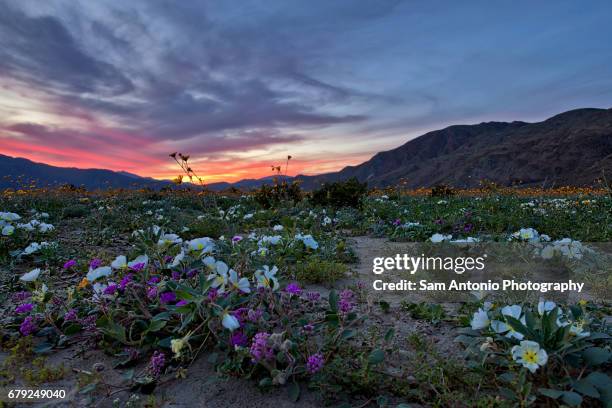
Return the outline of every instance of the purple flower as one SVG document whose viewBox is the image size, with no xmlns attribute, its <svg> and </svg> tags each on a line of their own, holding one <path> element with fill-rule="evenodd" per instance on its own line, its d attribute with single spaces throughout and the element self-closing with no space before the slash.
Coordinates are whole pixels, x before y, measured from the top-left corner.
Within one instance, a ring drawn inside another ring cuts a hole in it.
<svg viewBox="0 0 612 408">
<path fill-rule="evenodd" d="M 247 315 L 247 319 L 251 322 L 255 323 L 259 321 L 259 320 L 263 315 L 263 310 L 261 309 L 249 309 Z"/>
<path fill-rule="evenodd" d="M 246 335 L 241 331 L 236 330 L 232 333 L 229 340 L 230 346 L 233 347 L 237 346 L 241 347 L 245 347 L 248 343 L 248 339 Z"/>
<path fill-rule="evenodd" d="M 158 291 L 157 287 L 153 286 L 147 287 L 146 294 L 149 299 L 153 299 L 157 297 Z"/>
<path fill-rule="evenodd" d="M 30 303 L 25 303 L 16 307 L 15 312 L 19 314 L 28 313 L 33 310 L 34 305 Z"/>
<path fill-rule="evenodd" d="M 319 371 L 323 367 L 324 363 L 324 358 L 322 354 L 320 353 L 316 353 L 315 355 L 309 356 L 306 363 L 306 367 L 308 371 L 310 374 L 314 374 Z"/>
<path fill-rule="evenodd" d="M 309 323 L 303 326 L 303 330 L 308 333 L 312 332 L 314 330 L 315 326 Z"/>
<path fill-rule="evenodd" d="M 243 237 L 238 235 L 237 235 L 233 237 L 232 238 L 232 244 L 237 243 L 243 240 Z"/>
<path fill-rule="evenodd" d="M 187 305 L 189 302 L 186 300 L 181 300 L 175 304 L 177 305 L 175 306 L 179 306 L 179 307 Z"/>
<path fill-rule="evenodd" d="M 353 302 L 354 293 L 349 289 L 348 289 L 341 291 L 340 296 L 339 306 L 341 312 L 346 314 L 352 311 L 354 305 Z"/>
<path fill-rule="evenodd" d="M 149 365 L 149 370 L 151 374 L 155 377 L 159 377 L 165 364 L 165 356 L 163 352 L 155 351 L 150 360 Z"/>
<path fill-rule="evenodd" d="M 131 266 L 130 265 L 130 269 L 136 272 L 138 272 L 145 268 L 145 263 L 143 262 L 140 263 L 137 263 Z"/>
<path fill-rule="evenodd" d="M 124 352 L 128 357 L 130 361 L 133 361 L 138 359 L 140 354 L 139 350 L 135 348 L 126 348 L 125 347 Z"/>
<path fill-rule="evenodd" d="M 90 261 L 90 266 L 89 264 L 90 269 L 95 269 L 101 266 L 103 262 L 102 260 L 98 258 L 95 258 Z"/>
<path fill-rule="evenodd" d="M 271 334 L 263 332 L 258 332 L 254 337 L 250 349 L 250 353 L 252 357 L 252 362 L 256 363 L 262 360 L 271 360 L 274 356 L 272 348 L 268 344 L 268 340 Z"/>
<path fill-rule="evenodd" d="M 126 286 L 131 282 L 133 278 L 133 274 L 129 273 L 125 275 L 120 282 L 119 287 L 121 291 L 125 290 Z"/>
<path fill-rule="evenodd" d="M 12 297 L 13 302 L 19 303 L 22 302 L 31 297 L 31 293 L 27 291 L 21 291 L 13 294 Z"/>
<path fill-rule="evenodd" d="M 197 275 L 198 271 L 197 269 L 192 269 L 188 271 L 186 275 L 188 277 L 186 278 L 191 278 Z"/>
<path fill-rule="evenodd" d="M 167 304 L 176 301 L 176 294 L 173 292 L 165 292 L 160 295 L 160 302 L 163 304 Z"/>
<path fill-rule="evenodd" d="M 467 224 L 465 224 L 464 229 L 463 227 L 464 232 L 468 233 L 472 231 L 473 229 L 473 224 L 469 223 Z"/>
<path fill-rule="evenodd" d="M 167 263 L 173 260 L 173 257 L 168 255 L 167 254 L 164 258 L 164 262 Z"/>
<path fill-rule="evenodd" d="M 76 261 L 71 259 L 72 260 L 68 260 L 63 266 L 63 269 L 69 269 L 76 265 L 77 262 Z"/>
<path fill-rule="evenodd" d="M 64 316 L 64 321 L 67 322 L 74 321 L 78 320 L 78 314 L 76 309 L 71 309 L 67 311 Z"/>
<path fill-rule="evenodd" d="M 442 219 L 438 219 L 433 222 L 438 225 L 444 224 L 444 220 Z"/>
<path fill-rule="evenodd" d="M 21 324 L 19 329 L 20 333 L 24 336 L 28 336 L 34 332 L 35 332 L 37 328 L 33 317 L 29 316 L 27 316 Z"/>
<path fill-rule="evenodd" d="M 291 283 L 286 286 L 285 291 L 290 294 L 295 295 L 300 295 L 302 292 L 302 290 L 297 283 Z"/>
<path fill-rule="evenodd" d="M 161 280 L 162 279 L 158 276 L 152 276 L 147 283 L 152 285 L 160 282 Z"/>
<path fill-rule="evenodd" d="M 83 326 L 86 331 L 92 332 L 96 330 L 96 326 L 97 316 L 95 315 L 90 315 L 80 320 L 80 324 Z"/>
<path fill-rule="evenodd" d="M 103 293 L 106 295 L 113 295 L 117 292 L 118 288 L 118 285 L 116 284 L 110 284 L 104 289 Z"/>
<path fill-rule="evenodd" d="M 180 280 L 181 274 L 181 272 L 176 271 L 172 271 L 172 279 L 176 281 Z"/>
<path fill-rule="evenodd" d="M 307 299 L 314 302 L 315 301 L 319 300 L 320 296 L 320 293 L 315 291 L 309 291 L 311 292 L 307 292 L 306 295 Z"/>
<path fill-rule="evenodd" d="M 399 219 L 395 219 L 397 220 L 393 221 L 393 225 L 395 226 L 399 226 L 401 224 L 401 220 Z"/>
<path fill-rule="evenodd" d="M 216 298 L 218 294 L 218 292 L 216 288 L 211 288 L 213 289 L 210 289 L 207 296 L 209 301 L 214 301 Z"/>
</svg>

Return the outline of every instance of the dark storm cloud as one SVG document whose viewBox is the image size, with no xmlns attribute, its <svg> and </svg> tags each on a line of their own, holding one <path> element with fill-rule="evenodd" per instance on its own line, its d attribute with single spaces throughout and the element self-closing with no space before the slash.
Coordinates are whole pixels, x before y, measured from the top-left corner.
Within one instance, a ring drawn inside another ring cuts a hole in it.
<svg viewBox="0 0 612 408">
<path fill-rule="evenodd" d="M 72 36 L 58 19 L 50 16 L 38 17 L 29 17 L 24 13 L 9 6 L 3 6 L 0 10 L 0 75 L 11 76 L 52 89 L 56 87 L 61 91 L 82 93 L 86 92 L 99 93 L 103 95 L 119 95 L 133 90 L 133 84 L 114 66 L 91 56 L 81 49 Z"/>
</svg>

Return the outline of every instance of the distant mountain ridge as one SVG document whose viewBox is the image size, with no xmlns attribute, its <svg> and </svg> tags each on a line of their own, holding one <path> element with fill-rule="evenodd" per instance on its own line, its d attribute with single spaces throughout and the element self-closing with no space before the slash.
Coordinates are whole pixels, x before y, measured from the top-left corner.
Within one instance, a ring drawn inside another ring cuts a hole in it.
<svg viewBox="0 0 612 408">
<path fill-rule="evenodd" d="M 603 175 L 612 181 L 612 109 L 585 108 L 565 112 L 538 123 L 516 122 L 487 122 L 474 125 L 456 125 L 424 134 L 395 149 L 378 153 L 369 160 L 357 166 L 348 166 L 337 172 L 311 176 L 282 177 L 288 180 L 299 180 L 305 189 L 312 189 L 326 182 L 333 182 L 355 177 L 373 187 L 382 187 L 401 183 L 410 188 L 447 184 L 457 187 L 476 187 L 483 178 L 503 185 L 515 184 L 544 186 L 573 185 L 580 186 L 591 185 Z M 15 179 L 20 176 L 25 180 L 37 180 L 39 185 L 48 186 L 66 184 L 85 187 L 89 189 L 150 187 L 156 189 L 171 185 L 170 181 L 152 179 L 121 171 L 56 167 L 19 158 L 0 155 L 0 188 L 16 187 Z M 207 184 L 208 188 L 218 191 L 234 187 L 245 191 L 272 183 L 273 176 L 257 179 L 247 179 L 232 183 L 224 182 Z"/>
<path fill-rule="evenodd" d="M 428 187 L 438 184 L 448 184 L 457 187 L 476 187 L 483 178 L 505 186 L 517 183 L 524 185 L 571 185 L 582 186 L 591 185 L 604 174 L 612 181 L 612 109 L 597 109 L 587 108 L 569 111 L 536 123 L 518 122 L 488 122 L 475 125 L 456 125 L 430 132 L 409 141 L 396 149 L 378 153 L 369 160 L 359 165 L 346 167 L 338 172 L 312 176 L 298 176 L 306 188 L 311 188 L 318 184 L 346 179 L 354 177 L 373 186 L 382 187 L 402 182 L 409 188 Z"/>
</svg>

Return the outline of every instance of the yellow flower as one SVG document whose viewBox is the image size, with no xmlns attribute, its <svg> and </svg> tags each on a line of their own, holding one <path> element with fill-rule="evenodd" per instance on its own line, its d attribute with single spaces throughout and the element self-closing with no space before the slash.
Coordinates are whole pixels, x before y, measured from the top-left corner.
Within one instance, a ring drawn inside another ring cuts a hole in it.
<svg viewBox="0 0 612 408">
<path fill-rule="evenodd" d="M 83 278 L 79 284 L 77 285 L 78 289 L 82 289 L 86 287 L 89 283 L 90 282 L 86 279 L 88 278 Z"/>
<path fill-rule="evenodd" d="M 588 300 L 582 299 L 578 301 L 578 304 L 583 307 L 587 305 L 588 302 L 586 301 Z"/>
</svg>

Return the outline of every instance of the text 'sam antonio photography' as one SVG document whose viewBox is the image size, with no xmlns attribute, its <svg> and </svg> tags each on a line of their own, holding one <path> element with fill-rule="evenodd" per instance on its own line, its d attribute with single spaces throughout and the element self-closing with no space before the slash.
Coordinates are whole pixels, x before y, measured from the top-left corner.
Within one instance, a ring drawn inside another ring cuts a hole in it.
<svg viewBox="0 0 612 408">
<path fill-rule="evenodd" d="M 417 408 L 612 407 L 612 2 L 601 0 L 482 1 L 360 0 L 0 0 L 0 407 L 198 408 L 264 407 Z"/>
</svg>

